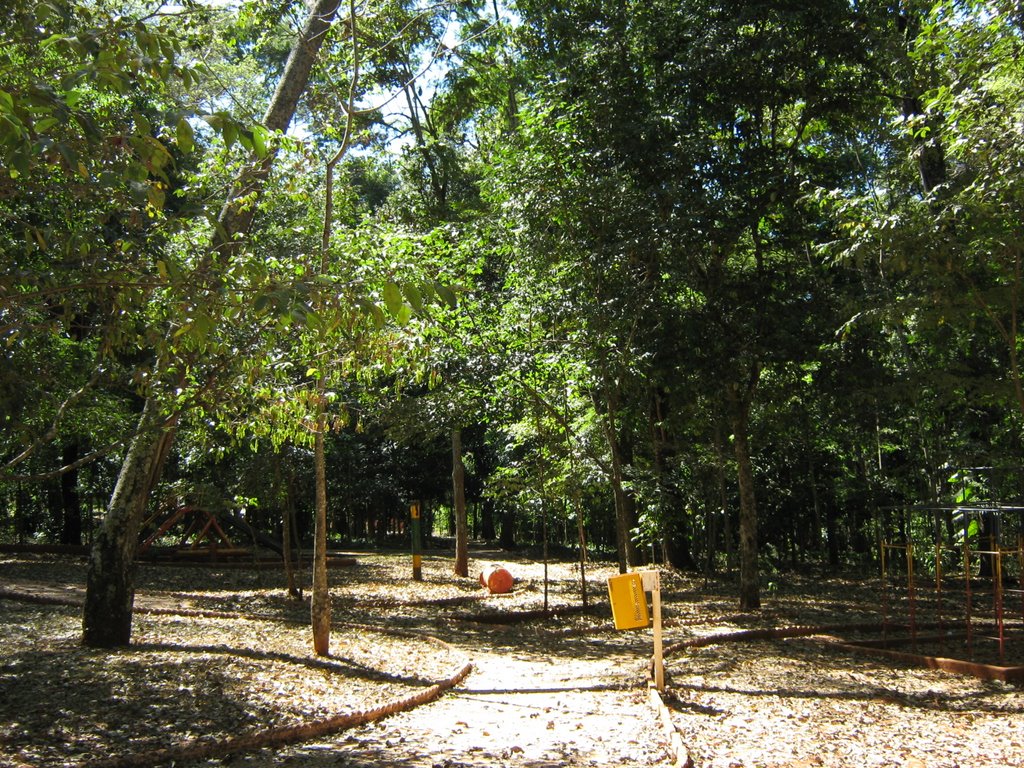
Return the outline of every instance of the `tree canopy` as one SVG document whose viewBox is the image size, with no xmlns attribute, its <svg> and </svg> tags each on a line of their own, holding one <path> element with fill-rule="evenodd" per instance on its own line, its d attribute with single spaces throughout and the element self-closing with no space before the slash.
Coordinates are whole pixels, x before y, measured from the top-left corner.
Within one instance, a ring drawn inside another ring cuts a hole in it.
<svg viewBox="0 0 1024 768">
<path fill-rule="evenodd" d="M 121 553 L 130 562 L 144 509 L 220 487 L 224 506 L 248 506 L 268 531 L 279 531 L 285 506 L 297 508 L 300 534 L 328 541 L 402 543 L 409 502 L 422 501 L 430 534 L 582 547 L 617 558 L 623 571 L 651 557 L 711 573 L 739 569 L 742 607 L 758 608 L 764 570 L 812 564 L 836 567 L 868 561 L 888 510 L 955 503 L 968 467 L 984 496 L 1019 501 L 1024 383 L 1021 366 L 1024 121 L 1023 20 L 1017 3 L 949 0 L 896 3 L 518 1 L 513 3 L 323 0 L 313 4 L 55 0 L 12 4 L 0 41 L 0 539 L 94 543 L 128 532 Z"/>
</svg>

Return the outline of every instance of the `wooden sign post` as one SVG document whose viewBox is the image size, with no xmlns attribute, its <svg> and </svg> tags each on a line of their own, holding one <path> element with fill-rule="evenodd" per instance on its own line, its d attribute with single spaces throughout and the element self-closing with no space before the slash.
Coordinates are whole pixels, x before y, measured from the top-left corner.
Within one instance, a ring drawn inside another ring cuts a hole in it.
<svg viewBox="0 0 1024 768">
<path fill-rule="evenodd" d="M 653 635 L 654 645 L 654 668 L 655 684 L 659 692 L 664 692 L 665 684 L 664 673 L 660 581 L 660 572 L 656 570 L 639 571 L 608 577 L 608 587 L 614 622 L 617 629 L 645 628 L 652 625 L 652 618 L 648 613 L 645 592 L 652 592 Z"/>
<path fill-rule="evenodd" d="M 410 504 L 411 527 L 412 555 L 413 567 L 413 580 L 418 581 L 422 581 L 421 529 L 420 503 L 417 501 Z"/>
<path fill-rule="evenodd" d="M 644 590 L 652 593 L 653 632 L 654 654 L 654 666 L 655 684 L 659 692 L 664 693 L 665 687 L 663 653 L 662 624 L 660 586 L 660 573 L 657 569 L 641 572 Z"/>
</svg>

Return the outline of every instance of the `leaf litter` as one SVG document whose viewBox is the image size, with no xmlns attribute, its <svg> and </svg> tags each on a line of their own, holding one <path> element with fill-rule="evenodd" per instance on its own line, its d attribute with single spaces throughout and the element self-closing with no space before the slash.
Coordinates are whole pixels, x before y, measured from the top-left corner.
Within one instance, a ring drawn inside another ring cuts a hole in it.
<svg viewBox="0 0 1024 768">
<path fill-rule="evenodd" d="M 407 555 L 358 555 L 358 566 L 330 571 L 334 624 L 330 659 L 316 659 L 310 649 L 307 602 L 288 599 L 277 571 L 142 566 L 138 574 L 134 646 L 110 653 L 80 647 L 80 608 L 0 600 L 0 765 L 74 766 L 107 755 L 137 753 L 191 739 L 215 739 L 320 718 L 402 697 L 448 674 L 468 654 L 478 668 L 460 688 L 432 704 L 328 738 L 224 759 L 239 768 L 396 763 L 419 766 L 651 766 L 667 764 L 666 740 L 646 702 L 644 672 L 650 652 L 650 631 L 613 632 L 602 582 L 614 568 L 589 568 L 591 610 L 579 613 L 579 574 L 572 564 L 551 564 L 547 619 L 536 618 L 544 598 L 542 564 L 504 554 L 518 580 L 511 595 L 491 596 L 473 580 L 450 577 L 450 557 L 426 557 L 424 582 L 410 581 Z M 1024 691 L 1019 687 L 888 662 L 837 649 L 811 637 L 716 644 L 674 653 L 667 659 L 672 720 L 697 768 L 785 768 L 890 766 L 906 768 L 982 768 L 1024 765 Z M 667 570 L 663 584 L 667 644 L 752 627 L 854 623 L 877 618 L 877 599 L 861 580 L 792 578 L 768 596 L 760 613 L 737 613 L 733 589 Z M 42 597 L 80 598 L 85 565 L 72 559 L 16 557 L 0 562 L 3 583 Z M 223 765 L 218 759 L 194 765 Z"/>
</svg>

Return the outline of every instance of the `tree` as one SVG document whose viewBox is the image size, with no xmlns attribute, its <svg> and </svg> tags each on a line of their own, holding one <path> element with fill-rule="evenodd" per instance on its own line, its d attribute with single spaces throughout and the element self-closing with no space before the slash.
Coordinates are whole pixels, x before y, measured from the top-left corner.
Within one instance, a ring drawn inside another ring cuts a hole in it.
<svg viewBox="0 0 1024 768">
<path fill-rule="evenodd" d="M 102 526 L 97 535 L 90 560 L 83 620 L 83 642 L 92 647 L 108 647 L 127 644 L 130 640 L 133 596 L 132 566 L 140 521 L 149 492 L 157 479 L 173 438 L 176 415 L 166 413 L 156 390 L 150 390 L 135 437 L 123 463 L 116 488 Z M 201 258 L 194 278 L 216 284 L 218 275 L 223 274 L 252 221 L 254 197 L 258 196 L 270 170 L 273 155 L 254 147 L 255 159 L 243 169 L 218 217 L 211 255 Z M 320 0 L 311 7 L 306 23 L 297 38 L 281 78 L 264 115 L 263 126 L 266 130 L 284 132 L 288 127 L 307 82 L 318 52 L 329 32 L 338 7 L 338 0 Z M 169 374 L 175 378 L 176 361 L 171 357 L 173 350 L 166 350 L 157 360 L 154 378 L 159 381 Z"/>
<path fill-rule="evenodd" d="M 557 281 L 572 308 L 573 334 L 599 377 L 593 388 L 605 417 L 621 533 L 631 537 L 630 494 L 624 491 L 630 444 L 633 420 L 645 412 L 650 393 L 670 391 L 674 379 L 696 377 L 706 382 L 705 394 L 723 401 L 729 420 L 740 488 L 741 606 L 758 607 L 757 513 L 749 437 L 752 411 L 764 370 L 804 355 L 814 344 L 802 319 L 811 283 L 803 248 L 813 226 L 800 202 L 801 185 L 814 178 L 832 178 L 843 167 L 843 138 L 853 133 L 856 83 L 863 76 L 848 7 L 838 2 L 826 12 L 767 3 L 649 3 L 631 8 L 595 2 L 574 5 L 572 13 L 538 4 L 523 4 L 531 57 L 542 79 L 527 122 L 529 149 L 517 148 L 514 192 L 537 240 L 528 246 L 548 281 Z M 655 350 L 673 348 L 659 341 L 682 329 L 692 341 L 686 357 L 655 362 Z"/>
<path fill-rule="evenodd" d="M 104 4 L 56 2 L 43 5 L 12 3 L 4 30 L 0 88 L 0 188 L 4 266 L 1 285 L 4 340 L 14 370 L 34 371 L 36 380 L 52 379 L 32 408 L 9 412 L 5 427 L 15 425 L 21 449 L 6 457 L 3 474 L 11 478 L 37 449 L 57 439 L 70 447 L 74 443 L 72 421 L 90 420 L 88 409 L 99 401 L 116 409 L 114 397 L 131 398 L 130 386 L 116 387 L 118 393 L 104 400 L 104 392 L 134 367 L 137 336 L 131 328 L 145 313 L 156 286 L 152 261 L 159 248 L 188 219 L 188 212 L 167 201 L 169 188 L 179 185 L 185 150 L 175 144 L 175 132 L 195 108 L 176 89 L 196 83 L 202 71 L 180 55 L 200 20 L 195 16 L 159 10 L 137 18 Z M 100 455 L 122 448 L 123 438 L 95 430 L 104 443 L 64 465 L 67 473 Z"/>
<path fill-rule="evenodd" d="M 1020 321 L 1020 197 L 1015 169 L 1021 162 L 1020 116 L 1022 107 L 1019 10 L 1005 3 L 905 3 L 896 15 L 886 8 L 874 19 L 876 64 L 896 90 L 866 151 L 865 180 L 859 188 L 835 189 L 822 196 L 842 235 L 834 245 L 842 260 L 857 269 L 869 291 L 850 324 L 873 328 L 893 342 L 894 359 L 904 381 L 917 377 L 913 414 L 906 419 L 926 469 L 927 483 L 915 491 L 928 504 L 940 501 L 949 466 L 1001 463 L 1002 456 L 990 457 L 990 446 L 999 445 L 996 454 L 1017 453 L 1018 446 L 992 434 L 978 440 L 979 430 L 1005 432 L 1022 412 L 1018 330 Z M 966 425 L 961 414 L 968 409 L 974 414 Z"/>
</svg>

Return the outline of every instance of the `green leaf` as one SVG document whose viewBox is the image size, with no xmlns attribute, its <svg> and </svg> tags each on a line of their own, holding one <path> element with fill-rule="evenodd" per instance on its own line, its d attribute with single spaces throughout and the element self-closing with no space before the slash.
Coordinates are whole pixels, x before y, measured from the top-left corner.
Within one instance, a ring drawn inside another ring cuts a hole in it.
<svg viewBox="0 0 1024 768">
<path fill-rule="evenodd" d="M 48 117 L 40 120 L 35 123 L 34 127 L 37 133 L 45 133 L 59 122 L 57 118 Z"/>
<path fill-rule="evenodd" d="M 158 183 L 154 183 L 149 185 L 147 193 L 147 201 L 149 206 L 156 210 L 162 210 L 164 206 L 166 198 L 166 194 L 163 185 Z"/>
<path fill-rule="evenodd" d="M 434 284 L 434 288 L 441 300 L 451 308 L 456 308 L 457 304 L 457 298 L 453 290 L 445 285 L 435 282 Z"/>
<path fill-rule="evenodd" d="M 397 318 L 404 304 L 402 292 L 398 285 L 392 282 L 388 282 L 384 287 L 383 294 L 384 301 L 388 310 L 393 316 Z"/>
<path fill-rule="evenodd" d="M 369 310 L 374 323 L 375 328 L 379 330 L 383 329 L 386 323 L 385 315 L 378 305 L 372 303 Z"/>
<path fill-rule="evenodd" d="M 403 292 L 407 301 L 416 312 L 423 312 L 423 299 L 419 291 L 416 286 L 412 284 L 409 284 L 403 287 Z"/>
<path fill-rule="evenodd" d="M 192 127 L 187 118 L 183 117 L 178 120 L 176 128 L 176 136 L 179 149 L 186 154 L 191 152 L 194 147 L 194 132 Z"/>
<path fill-rule="evenodd" d="M 58 42 L 65 41 L 68 37 L 63 34 L 53 34 L 39 43 L 40 49 L 45 49 L 53 45 Z"/>
<path fill-rule="evenodd" d="M 203 116 L 203 120 L 212 128 L 216 131 L 222 131 L 224 126 L 225 120 L 223 113 L 216 113 L 208 114 Z"/>
<path fill-rule="evenodd" d="M 253 145 L 257 156 L 261 159 L 265 158 L 268 153 L 267 145 L 268 131 L 262 126 L 257 125 L 253 127 L 252 133 Z"/>
</svg>

